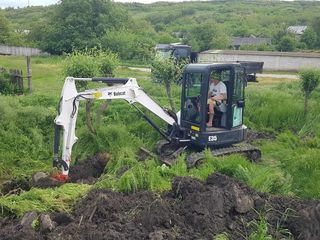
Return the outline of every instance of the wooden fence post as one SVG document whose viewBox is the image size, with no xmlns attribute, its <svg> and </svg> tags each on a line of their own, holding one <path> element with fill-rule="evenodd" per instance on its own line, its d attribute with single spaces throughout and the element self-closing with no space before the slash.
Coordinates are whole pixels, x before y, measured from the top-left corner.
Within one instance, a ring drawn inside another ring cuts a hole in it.
<svg viewBox="0 0 320 240">
<path fill-rule="evenodd" d="M 24 92 L 23 77 L 23 73 L 21 69 L 20 71 L 20 79 L 19 86 L 22 93 Z"/>
<path fill-rule="evenodd" d="M 27 74 L 28 82 L 28 86 L 30 93 L 32 90 L 32 77 L 31 62 L 31 56 L 27 56 Z"/>
</svg>

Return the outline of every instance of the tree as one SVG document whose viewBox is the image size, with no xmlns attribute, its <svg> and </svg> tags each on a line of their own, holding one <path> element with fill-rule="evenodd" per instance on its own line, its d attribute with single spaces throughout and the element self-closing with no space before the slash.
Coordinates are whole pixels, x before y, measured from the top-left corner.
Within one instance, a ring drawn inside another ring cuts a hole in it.
<svg viewBox="0 0 320 240">
<path fill-rule="evenodd" d="M 86 48 L 90 48 L 99 45 L 101 37 L 103 37 L 106 32 L 111 29 L 117 29 L 127 25 L 129 21 L 128 14 L 120 6 L 109 0 L 63 0 L 56 8 L 53 16 L 44 30 L 43 37 L 43 49 L 51 53 L 60 54 L 63 52 L 71 53 L 73 49 L 78 49 L 82 50 Z"/>
<path fill-rule="evenodd" d="M 319 85 L 320 81 L 320 72 L 319 70 L 307 69 L 309 70 L 304 70 L 299 72 L 300 79 L 301 83 L 300 81 L 301 90 L 303 91 L 304 95 L 304 111 L 306 115 L 308 111 L 308 101 L 312 92 L 313 92 L 315 88 Z"/>
<path fill-rule="evenodd" d="M 312 28 L 315 32 L 317 35 L 317 40 L 316 47 L 319 48 L 320 48 L 320 17 L 316 17 L 313 21 L 312 24 Z"/>
<path fill-rule="evenodd" d="M 0 12 L 0 43 L 2 44 L 6 44 L 10 36 L 10 33 L 9 22 Z"/>
<path fill-rule="evenodd" d="M 165 58 L 158 56 L 153 60 L 152 65 L 151 74 L 153 79 L 157 82 L 164 84 L 170 105 L 172 110 L 175 112 L 175 106 L 171 91 L 171 84 L 175 81 L 182 78 L 182 75 L 184 67 L 186 63 L 186 61 L 182 60 L 178 61 L 174 57 L 166 58 Z"/>
<path fill-rule="evenodd" d="M 308 27 L 304 32 L 301 37 L 300 41 L 305 44 L 308 49 L 312 49 L 316 48 L 317 42 L 317 35 L 315 31 L 310 27 Z"/>
<path fill-rule="evenodd" d="M 284 35 L 286 36 L 282 37 L 277 47 L 278 51 L 288 51 L 286 52 L 293 51 L 296 47 L 296 42 L 295 38 L 288 35 Z"/>
<path fill-rule="evenodd" d="M 231 40 L 230 42 L 230 37 L 225 33 L 221 31 L 222 32 L 220 32 L 214 36 L 212 40 L 211 45 L 213 49 L 226 49 L 230 46 Z"/>
<path fill-rule="evenodd" d="M 202 51 L 210 49 L 224 49 L 228 47 L 230 42 L 230 38 L 226 30 L 214 21 L 208 20 L 201 23 L 201 27 L 199 24 L 195 24 L 190 27 L 186 30 L 187 32 L 185 41 L 188 45 L 192 46 L 194 50 L 198 51 Z"/>
<path fill-rule="evenodd" d="M 152 50 L 156 44 L 151 39 L 143 35 L 137 34 L 124 29 L 108 31 L 102 39 L 101 38 L 101 43 L 102 47 L 118 53 L 121 59 L 149 60 L 151 59 L 152 54 Z"/>
</svg>

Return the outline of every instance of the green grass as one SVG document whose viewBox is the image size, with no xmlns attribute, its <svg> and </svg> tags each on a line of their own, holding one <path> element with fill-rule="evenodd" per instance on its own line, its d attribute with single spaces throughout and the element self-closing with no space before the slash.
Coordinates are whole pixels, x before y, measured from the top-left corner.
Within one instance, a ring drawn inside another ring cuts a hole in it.
<svg viewBox="0 0 320 240">
<path fill-rule="evenodd" d="M 203 181 L 213 172 L 218 171 L 241 180 L 261 192 L 306 198 L 320 198 L 319 189 L 320 167 L 317 160 L 320 152 L 319 90 L 315 91 L 310 100 L 310 111 L 306 117 L 303 113 L 303 100 L 297 81 L 286 81 L 282 82 L 278 79 L 273 79 L 256 84 L 249 84 L 247 90 L 245 116 L 245 124 L 257 131 L 267 131 L 276 135 L 275 139 L 256 142 L 262 151 L 262 162 L 257 164 L 248 161 L 240 155 L 236 155 L 214 158 L 207 151 L 204 163 L 188 171 L 183 156 L 179 157 L 176 163 L 170 168 L 153 159 L 138 161 L 138 149 L 142 146 L 152 150 L 155 144 L 161 137 L 150 125 L 146 123 L 133 107 L 124 101 L 113 101 L 104 112 L 99 126 L 95 121 L 96 111 L 100 104 L 97 100 L 93 106 L 93 121 L 98 134 L 93 134 L 88 131 L 85 124 L 84 104 L 81 103 L 78 117 L 76 133 L 79 139 L 73 150 L 73 159 L 83 159 L 100 151 L 111 153 L 111 159 L 108 163 L 103 176 L 93 187 L 98 188 L 110 188 L 114 190 L 128 193 L 144 189 L 160 192 L 170 189 L 173 178 L 177 176 L 191 176 Z M 0 172 L 1 180 L 21 176 L 28 176 L 37 171 L 49 171 L 51 166 L 53 139 L 53 123 L 64 77 L 61 73 L 63 58 L 32 58 L 34 89 L 32 93 L 20 96 L 0 96 Z M 67 185 L 61 188 L 40 190 L 34 189 L 19 196 L 0 197 L 0 204 L 5 210 L 5 214 L 22 215 L 26 210 L 49 211 L 69 209 L 73 203 L 82 196 L 76 192 L 77 186 L 86 190 L 90 188 L 85 185 Z M 135 77 L 146 92 L 162 106 L 169 106 L 164 87 L 150 81 L 150 73 L 131 70 L 125 66 L 117 69 L 115 75 L 119 77 Z M 0 56 L 0 66 L 15 68 L 25 68 L 25 59 L 21 57 L 6 57 Z M 173 94 L 179 107 L 181 90 L 179 86 L 173 86 Z M 166 124 L 150 113 L 151 118 L 164 128 Z M 62 193 L 65 187 L 67 196 Z"/>
<path fill-rule="evenodd" d="M 63 59 L 60 57 L 32 57 L 31 60 L 32 80 L 33 90 L 33 94 L 50 96 L 59 97 L 60 93 L 63 83 L 64 77 L 61 73 L 62 69 L 61 60 Z M 26 77 L 27 75 L 26 66 L 26 57 L 6 56 L 1 56 L 0 67 L 3 67 L 7 69 L 21 69 L 23 72 L 23 76 Z M 25 88 L 28 88 L 28 83 L 25 77 L 24 84 Z"/>
<path fill-rule="evenodd" d="M 18 195 L 13 195 L 6 197 L 0 197 L 0 206 L 2 210 L 1 215 L 13 214 L 20 217 L 24 215 L 27 211 L 45 212 L 62 211 L 67 212 L 71 211 L 76 201 L 87 193 L 91 187 L 91 186 L 83 184 L 72 184 L 68 183 L 60 187 L 55 188 L 41 189 L 34 188 L 27 192 L 23 192 L 22 194 Z"/>
</svg>

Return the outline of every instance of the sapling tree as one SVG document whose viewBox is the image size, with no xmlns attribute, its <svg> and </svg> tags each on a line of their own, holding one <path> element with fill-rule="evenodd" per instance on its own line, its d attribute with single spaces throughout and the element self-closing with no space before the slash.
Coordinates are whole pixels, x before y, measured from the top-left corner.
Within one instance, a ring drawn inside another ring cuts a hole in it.
<svg viewBox="0 0 320 240">
<path fill-rule="evenodd" d="M 153 79 L 157 82 L 162 83 L 165 87 L 171 109 L 175 112 L 175 105 L 171 90 L 171 84 L 172 84 L 182 78 L 183 70 L 186 63 L 186 61 L 184 60 L 178 60 L 173 57 L 167 58 L 162 57 L 160 56 L 156 56 L 152 63 L 152 68 L 151 75 Z"/>
<path fill-rule="evenodd" d="M 320 81 L 320 70 L 308 69 L 307 70 L 303 70 L 299 72 L 300 80 L 300 85 L 304 95 L 304 113 L 307 114 L 308 110 L 308 101 L 312 92 L 313 92 L 315 88 L 319 85 Z"/>
</svg>

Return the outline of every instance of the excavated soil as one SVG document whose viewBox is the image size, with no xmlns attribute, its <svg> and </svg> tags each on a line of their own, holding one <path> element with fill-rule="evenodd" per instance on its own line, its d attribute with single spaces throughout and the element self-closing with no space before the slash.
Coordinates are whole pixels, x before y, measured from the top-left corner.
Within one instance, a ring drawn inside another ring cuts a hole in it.
<svg viewBox="0 0 320 240">
<path fill-rule="evenodd" d="M 101 176 L 108 161 L 110 157 L 109 153 L 98 153 L 95 155 L 87 159 L 78 162 L 70 168 L 68 182 L 77 183 L 85 183 L 89 184 L 93 183 Z M 0 185 L 0 193 L 3 195 L 18 194 L 22 191 L 29 191 L 33 187 L 43 188 L 54 187 L 58 186 L 63 184 L 61 182 L 55 181 L 49 177 L 42 178 L 38 181 L 34 181 L 34 179 L 24 177 L 22 178 L 13 179 L 4 183 Z"/>
<path fill-rule="evenodd" d="M 216 234 L 227 233 L 229 239 L 246 239 L 255 228 L 260 218 L 265 218 L 268 223 L 269 233 L 276 239 L 285 239 L 290 236 L 288 232 L 292 233 L 294 239 L 305 239 L 312 240 L 320 239 L 320 201 L 303 201 L 298 199 L 279 197 L 258 193 L 244 184 L 219 173 L 213 173 L 204 183 L 189 177 L 178 177 L 173 181 L 172 190 L 161 195 L 143 191 L 132 194 L 117 193 L 110 190 L 93 190 L 85 198 L 80 201 L 71 215 L 63 213 L 52 213 L 50 216 L 56 227 L 50 231 L 34 230 L 30 227 L 22 226 L 19 219 L 0 219 L 0 239 L 71 239 L 151 239 L 155 240 L 166 239 L 212 239 Z"/>
<path fill-rule="evenodd" d="M 266 139 L 269 140 L 275 139 L 277 137 L 274 134 L 265 132 L 257 132 L 250 129 L 248 129 L 246 142 L 249 143 L 251 143 L 255 141 L 264 140 Z"/>
<path fill-rule="evenodd" d="M 72 182 L 77 183 L 75 182 L 91 183 L 101 176 L 110 157 L 109 153 L 99 153 L 94 156 L 93 157 L 77 163 L 73 166 L 70 168 L 69 175 L 69 182 Z"/>
</svg>

